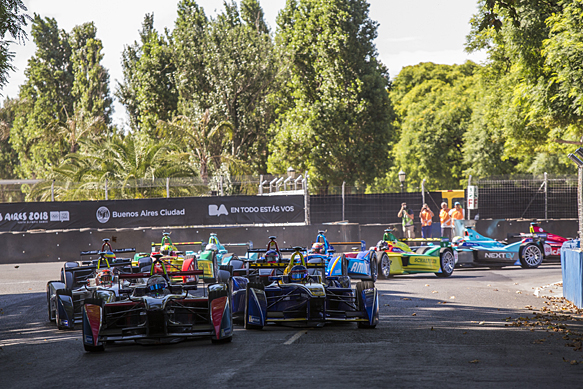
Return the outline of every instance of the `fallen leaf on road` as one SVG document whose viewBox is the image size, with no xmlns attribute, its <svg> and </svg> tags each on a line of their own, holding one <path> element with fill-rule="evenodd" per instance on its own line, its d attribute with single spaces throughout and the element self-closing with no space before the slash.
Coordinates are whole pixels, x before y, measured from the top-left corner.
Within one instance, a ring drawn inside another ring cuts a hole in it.
<svg viewBox="0 0 583 389">
<path fill-rule="evenodd" d="M 14 268 L 19 268 L 19 265 L 15 265 L 17 266 L 14 266 Z"/>
<path fill-rule="evenodd" d="M 463 334 L 467 334 L 467 331 L 464 331 Z"/>
<path fill-rule="evenodd" d="M 416 313 L 412 313 L 412 316 L 416 316 Z"/>
<path fill-rule="evenodd" d="M 430 330 L 433 331 L 434 331 L 434 327 L 432 326 Z"/>
<path fill-rule="evenodd" d="M 487 284 L 488 287 L 492 286 L 490 285 L 492 284 Z"/>
<path fill-rule="evenodd" d="M 479 363 L 479 360 L 477 359 L 473 360 L 468 362 L 470 363 L 474 363 L 472 364 Z"/>
<path fill-rule="evenodd" d="M 545 339 L 539 339 L 532 342 L 535 344 L 541 344 L 547 340 Z"/>
<path fill-rule="evenodd" d="M 437 291 L 434 290 L 434 291 L 431 292 L 434 293 L 434 294 L 439 292 Z"/>
<path fill-rule="evenodd" d="M 400 299 L 402 300 L 412 300 L 409 298 L 404 297 L 402 298 Z"/>
<path fill-rule="evenodd" d="M 481 325 L 484 325 L 485 323 L 485 321 L 482 321 L 477 324 Z"/>
<path fill-rule="evenodd" d="M 516 294 L 522 294 L 522 292 L 520 291 L 516 291 Z"/>
<path fill-rule="evenodd" d="M 455 296 L 451 296 L 450 299 L 455 299 L 456 297 Z"/>
<path fill-rule="evenodd" d="M 498 289 L 493 289 L 493 291 L 498 291 Z"/>
<path fill-rule="evenodd" d="M 426 288 L 427 287 L 431 286 L 429 284 L 425 284 Z"/>
<path fill-rule="evenodd" d="M 443 302 L 438 302 L 438 304 L 444 304 L 448 303 L 445 301 L 441 301 Z"/>
</svg>

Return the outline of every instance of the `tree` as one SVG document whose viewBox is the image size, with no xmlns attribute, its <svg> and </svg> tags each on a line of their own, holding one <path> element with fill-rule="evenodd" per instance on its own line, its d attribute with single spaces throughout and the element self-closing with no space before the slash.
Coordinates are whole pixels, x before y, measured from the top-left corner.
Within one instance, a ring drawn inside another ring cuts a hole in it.
<svg viewBox="0 0 583 389">
<path fill-rule="evenodd" d="M 241 2 L 241 13 L 234 2 L 225 2 L 225 10 L 214 19 L 208 20 L 199 6 L 193 0 L 184 0 L 179 3 L 179 15 L 172 36 L 177 72 L 180 114 L 195 122 L 202 112 L 208 112 L 208 120 L 210 128 L 215 128 L 225 121 L 232 124 L 232 135 L 226 146 L 233 160 L 241 160 L 247 163 L 250 171 L 261 172 L 266 171 L 267 139 L 268 129 L 274 119 L 273 108 L 268 96 L 277 88 L 278 63 L 273 43 L 263 17 L 263 12 L 257 0 L 245 0 Z"/>
<path fill-rule="evenodd" d="M 8 179 L 15 178 L 14 167 L 18 165 L 18 160 L 16 152 L 12 148 L 10 143 L 11 129 L 14 121 L 16 108 L 18 104 L 18 100 L 8 98 L 4 101 L 3 106 L 0 110 L 0 179 Z"/>
<path fill-rule="evenodd" d="M 373 42 L 377 35 L 377 24 L 368 17 L 369 6 L 365 0 L 290 0 L 279 14 L 277 44 L 287 56 L 282 63 L 290 63 L 290 69 L 282 92 L 277 95 L 279 116 L 273 127 L 274 138 L 270 145 L 269 170 L 275 173 L 283 173 L 290 165 L 300 171 L 308 170 L 315 186 L 323 187 L 324 192 L 329 185 L 341 185 L 344 180 L 350 184 L 364 185 L 385 172 L 389 164 L 389 143 L 394 135 L 391 126 L 391 108 L 387 91 L 389 83 L 387 70 L 377 59 L 377 53 Z"/>
<path fill-rule="evenodd" d="M 145 198 L 159 196 L 165 196 L 165 189 L 138 185 L 140 180 L 154 181 L 158 178 L 191 177 L 197 175 L 183 158 L 176 158 L 178 147 L 170 142 L 154 142 L 150 140 L 143 134 L 129 134 L 125 136 L 120 134 L 116 134 L 109 138 L 98 140 L 93 140 L 86 138 L 80 140 L 80 152 L 68 154 L 61 164 L 52 171 L 48 178 L 55 180 L 56 186 L 55 190 L 60 200 L 69 200 L 104 199 L 105 180 L 109 182 L 111 198 Z M 50 197 L 50 183 L 45 183 L 36 187 L 29 197 L 45 199 Z M 71 189 L 71 183 L 75 183 L 75 187 Z"/>
<path fill-rule="evenodd" d="M 10 41 L 5 40 L 6 34 L 10 34 L 12 38 L 20 42 L 24 41 L 28 37 L 24 29 L 31 19 L 30 16 L 24 13 L 27 9 L 22 0 L 0 0 L 0 89 L 4 87 L 8 82 L 8 71 L 15 71 L 11 63 L 15 53 L 10 52 L 9 47 Z"/>
<path fill-rule="evenodd" d="M 145 132 L 149 137 L 156 138 L 156 127 L 159 120 L 165 121 L 171 119 L 176 112 L 178 97 L 175 80 L 176 67 L 172 59 L 172 49 L 168 42 L 168 38 L 161 35 L 153 27 L 154 14 L 146 14 L 140 33 L 140 42 L 135 42 L 131 45 L 125 47 L 122 56 L 122 66 L 124 77 L 124 82 L 118 84 L 116 94 L 122 104 L 124 104 L 128 112 L 132 129 Z"/>
<path fill-rule="evenodd" d="M 491 96 L 502 94 L 498 107 L 491 106 L 491 111 L 496 112 L 501 128 L 502 137 L 505 141 L 503 159 L 516 161 L 515 172 L 540 172 L 563 173 L 568 171 L 567 151 L 563 145 L 579 141 L 583 133 L 577 98 L 579 92 L 571 87 L 577 83 L 577 43 L 581 25 L 576 16 L 580 1 L 551 0 L 542 2 L 533 0 L 482 0 L 480 10 L 471 21 L 472 31 L 468 37 L 467 50 L 487 49 L 490 59 L 488 72 L 493 76 L 489 91 L 482 97 L 492 100 Z"/>
<path fill-rule="evenodd" d="M 91 22 L 75 27 L 70 35 L 58 28 L 56 20 L 35 15 L 32 26 L 32 35 L 37 48 L 34 56 L 29 59 L 25 74 L 27 78 L 25 83 L 21 86 L 19 94 L 20 103 L 17 110 L 10 140 L 12 146 L 17 153 L 20 163 L 17 168 L 18 176 L 26 178 L 36 177 L 40 178 L 45 177 L 52 168 L 58 165 L 69 151 L 77 147 L 69 142 L 78 140 L 78 135 L 65 137 L 59 129 L 66 128 L 80 128 L 84 124 L 78 123 L 72 127 L 70 121 L 82 119 L 88 122 L 94 122 L 97 117 L 105 124 L 99 128 L 101 133 L 108 133 L 106 124 L 110 121 L 111 105 L 107 83 L 109 77 L 106 71 L 99 63 L 102 58 L 101 43 L 96 37 L 95 27 Z"/>
<path fill-rule="evenodd" d="M 401 169 L 406 171 L 408 188 L 419 188 L 422 180 L 427 179 L 426 188 L 443 189 L 460 188 L 460 181 L 465 177 L 463 161 L 464 138 L 471 120 L 475 81 L 474 75 L 478 66 L 470 61 L 463 65 L 436 65 L 432 63 L 424 63 L 404 68 L 394 80 L 391 96 L 397 117 L 396 124 L 400 132 L 400 139 L 394 148 L 394 156 L 395 164 L 388 175 L 386 183 L 395 190 L 398 184 L 397 172 Z"/>
</svg>

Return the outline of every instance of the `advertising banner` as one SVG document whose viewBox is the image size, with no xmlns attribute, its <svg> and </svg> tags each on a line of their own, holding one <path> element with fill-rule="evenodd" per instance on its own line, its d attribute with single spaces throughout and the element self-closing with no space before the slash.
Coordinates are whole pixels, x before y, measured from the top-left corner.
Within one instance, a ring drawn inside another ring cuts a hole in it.
<svg viewBox="0 0 583 389">
<path fill-rule="evenodd" d="M 302 195 L 291 195 L 289 196 L 245 196 L 199 197 L 98 201 L 63 202 L 13 203 L 0 204 L 0 231 L 23 231 L 37 229 L 117 228 L 151 227 L 160 226 L 220 225 L 279 223 L 295 223 L 304 221 L 304 199 Z"/>
</svg>

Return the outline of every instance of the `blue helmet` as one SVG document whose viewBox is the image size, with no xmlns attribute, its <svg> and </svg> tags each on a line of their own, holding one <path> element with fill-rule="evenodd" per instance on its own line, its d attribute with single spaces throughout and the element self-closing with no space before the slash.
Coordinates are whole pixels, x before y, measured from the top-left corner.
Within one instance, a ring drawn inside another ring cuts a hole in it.
<svg viewBox="0 0 583 389">
<path fill-rule="evenodd" d="M 277 251 L 272 249 L 269 249 L 265 254 L 265 261 L 269 263 L 270 262 L 279 262 L 279 255 Z"/>
<path fill-rule="evenodd" d="M 168 284 L 166 280 L 163 276 L 159 275 L 154 275 L 149 278 L 149 279 L 147 283 L 148 291 L 157 295 L 163 293 L 165 288 L 167 288 Z"/>
<path fill-rule="evenodd" d="M 308 276 L 308 270 L 306 266 L 300 265 L 296 265 L 291 268 L 291 270 L 289 274 L 289 278 L 290 282 L 303 282 Z"/>
</svg>

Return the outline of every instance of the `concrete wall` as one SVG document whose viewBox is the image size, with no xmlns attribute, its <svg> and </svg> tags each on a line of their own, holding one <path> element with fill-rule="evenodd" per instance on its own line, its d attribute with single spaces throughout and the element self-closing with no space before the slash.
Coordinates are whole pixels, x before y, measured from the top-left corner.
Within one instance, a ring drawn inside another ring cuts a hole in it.
<svg viewBox="0 0 583 389">
<path fill-rule="evenodd" d="M 326 234 L 330 241 L 354 241 L 365 240 L 368 247 L 375 245 L 382 237 L 386 224 L 361 225 L 357 224 L 330 225 L 249 227 L 159 228 L 118 229 L 92 229 L 49 231 L 13 232 L 0 233 L 0 245 L 3 249 L 3 254 L 0 258 L 0 264 L 47 262 L 73 260 L 80 260 L 79 251 L 101 249 L 102 238 L 111 238 L 113 248 L 135 247 L 139 251 L 150 252 L 152 242 L 160 242 L 163 232 L 171 232 L 172 241 L 207 241 L 210 233 L 215 231 L 222 243 L 241 243 L 252 241 L 255 247 L 263 248 L 271 235 L 276 235 L 280 247 L 306 246 L 313 242 L 319 229 L 326 230 Z M 529 220 L 478 220 L 475 227 L 479 233 L 497 239 L 505 239 L 508 233 L 528 232 Z M 541 227 L 552 233 L 566 237 L 575 237 L 578 229 L 577 219 L 549 220 L 540 222 Z M 231 251 L 241 254 L 245 252 L 244 248 L 235 248 Z M 416 232 L 420 237 L 420 226 L 416 224 Z M 400 234 L 401 229 L 399 224 L 393 224 Z"/>
</svg>

